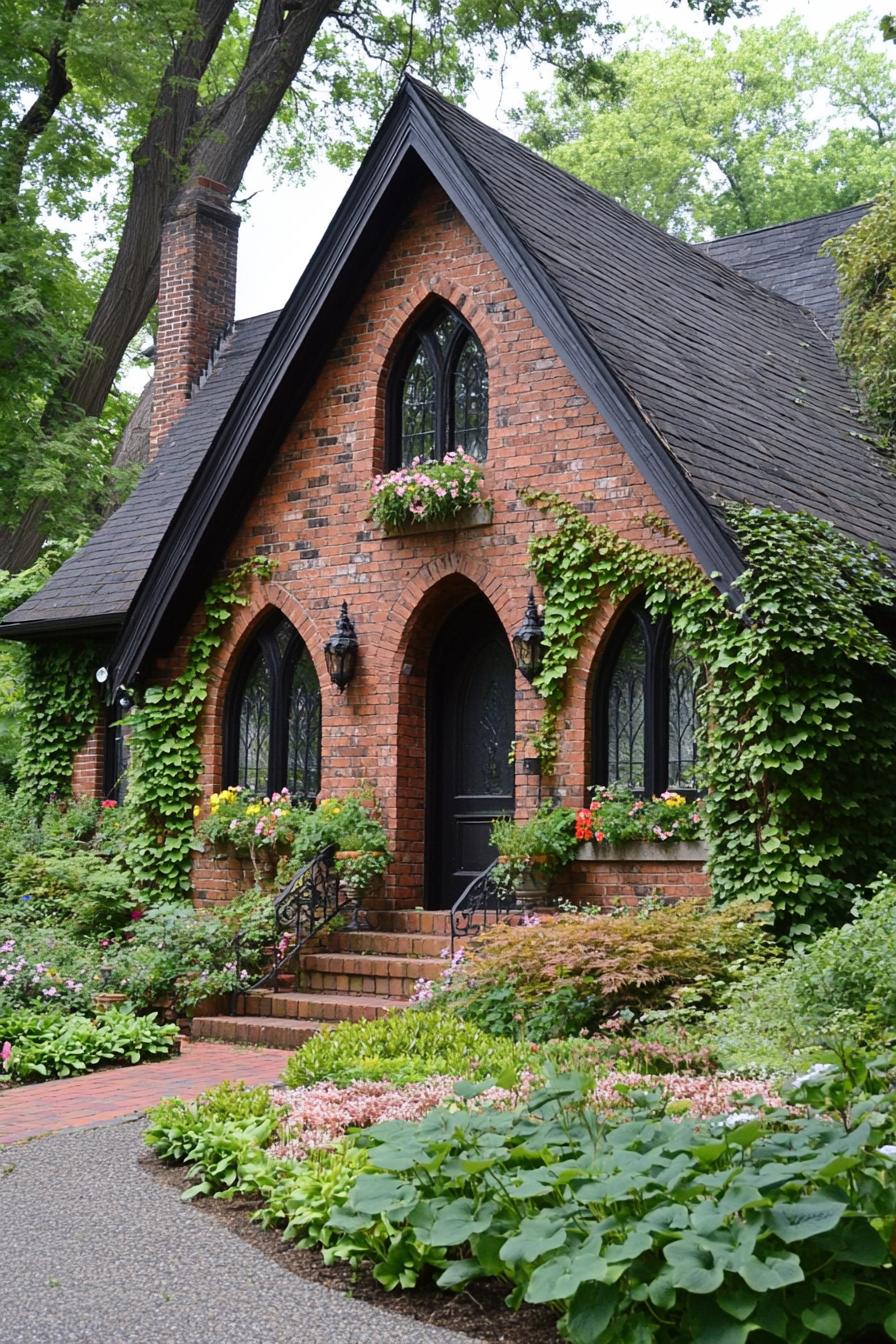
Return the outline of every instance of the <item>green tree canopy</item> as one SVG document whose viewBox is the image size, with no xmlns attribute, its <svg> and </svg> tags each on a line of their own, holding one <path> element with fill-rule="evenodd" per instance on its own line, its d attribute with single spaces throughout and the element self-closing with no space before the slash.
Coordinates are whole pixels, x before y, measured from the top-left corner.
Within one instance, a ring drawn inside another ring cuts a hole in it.
<svg viewBox="0 0 896 1344">
<path fill-rule="evenodd" d="M 719 31 L 703 39 L 666 31 L 661 46 L 648 45 L 650 31 L 637 35 L 610 63 L 610 77 L 584 95 L 560 78 L 551 97 L 530 96 L 521 115 L 525 141 L 558 164 L 664 228 L 692 240 L 784 222 L 868 200 L 893 177 L 896 166 L 896 93 L 891 52 L 882 45 L 877 22 L 865 11 L 833 27 L 823 38 L 815 35 L 794 15 L 773 27 L 750 27 L 730 35 Z"/>
</svg>

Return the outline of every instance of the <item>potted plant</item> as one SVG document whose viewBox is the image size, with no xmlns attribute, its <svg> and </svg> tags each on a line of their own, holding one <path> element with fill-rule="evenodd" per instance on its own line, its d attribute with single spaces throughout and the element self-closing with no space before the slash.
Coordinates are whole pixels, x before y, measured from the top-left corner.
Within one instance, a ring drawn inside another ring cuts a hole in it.
<svg viewBox="0 0 896 1344">
<path fill-rule="evenodd" d="M 496 881 L 505 891 L 512 892 L 524 907 L 547 899 L 551 882 L 559 870 L 575 858 L 577 843 L 575 836 L 575 814 L 572 809 L 545 802 L 526 822 L 518 823 L 510 818 L 500 818 L 493 823 L 490 839 L 498 851 L 498 865 L 495 872 Z"/>
<path fill-rule="evenodd" d="M 359 898 L 369 895 L 382 877 L 393 857 L 388 848 L 388 837 L 377 812 L 375 794 L 371 789 L 357 789 L 344 796 L 322 800 L 315 809 L 304 814 L 297 829 L 289 860 L 289 876 L 329 846 L 336 846 L 336 868 L 343 886 L 350 895 Z"/>
</svg>

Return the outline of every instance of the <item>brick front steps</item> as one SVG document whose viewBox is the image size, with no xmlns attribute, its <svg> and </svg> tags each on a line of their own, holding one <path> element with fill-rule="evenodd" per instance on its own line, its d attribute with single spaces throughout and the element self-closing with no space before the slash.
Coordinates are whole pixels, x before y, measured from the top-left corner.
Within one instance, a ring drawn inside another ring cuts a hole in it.
<svg viewBox="0 0 896 1344">
<path fill-rule="evenodd" d="M 324 1025 L 379 1017 L 406 1004 L 419 978 L 436 979 L 447 963 L 438 955 L 448 943 L 448 912 L 371 910 L 368 915 L 372 929 L 357 932 L 341 931 L 325 934 L 308 946 L 296 977 L 285 978 L 278 990 L 254 990 L 238 997 L 233 1014 L 196 1016 L 192 1022 L 193 1039 L 217 1040 L 295 1049 Z"/>
</svg>

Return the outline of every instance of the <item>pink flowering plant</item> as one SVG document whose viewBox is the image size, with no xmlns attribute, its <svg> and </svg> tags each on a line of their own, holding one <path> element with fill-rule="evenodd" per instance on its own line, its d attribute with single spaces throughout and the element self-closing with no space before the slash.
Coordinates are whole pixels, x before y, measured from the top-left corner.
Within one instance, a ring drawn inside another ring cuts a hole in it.
<svg viewBox="0 0 896 1344">
<path fill-rule="evenodd" d="M 262 796 L 237 785 L 212 793 L 206 802 L 194 806 L 194 816 L 198 823 L 198 834 L 218 851 L 228 850 L 250 858 L 257 871 L 262 857 L 268 861 L 261 866 L 271 867 L 269 856 L 274 858 L 287 852 L 293 842 L 303 814 L 309 810 L 302 802 L 294 801 L 287 787 Z"/>
<path fill-rule="evenodd" d="M 610 786 L 596 786 L 590 806 L 579 810 L 575 816 L 575 833 L 577 841 L 601 844 L 632 842 L 678 842 L 699 840 L 703 832 L 702 799 L 689 799 L 674 790 L 665 790 L 662 794 L 648 798 L 639 797 L 626 785 L 617 783 Z"/>
<path fill-rule="evenodd" d="M 465 509 L 490 503 L 484 489 L 482 467 L 459 447 L 454 452 L 450 452 L 440 461 L 425 461 L 416 457 L 409 466 L 375 477 L 371 483 L 372 504 L 370 516 L 375 524 L 387 530 L 394 530 L 415 523 L 431 523 L 450 519 Z"/>
</svg>

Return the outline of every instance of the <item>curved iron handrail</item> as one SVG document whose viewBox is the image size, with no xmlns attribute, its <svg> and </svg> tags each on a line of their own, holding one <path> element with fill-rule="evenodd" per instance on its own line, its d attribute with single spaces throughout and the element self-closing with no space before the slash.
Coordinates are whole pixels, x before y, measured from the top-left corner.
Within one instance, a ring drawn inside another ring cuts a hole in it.
<svg viewBox="0 0 896 1344">
<path fill-rule="evenodd" d="M 516 895 L 497 883 L 494 874 L 499 863 L 495 860 L 471 881 L 450 909 L 451 953 L 453 957 L 455 938 L 474 936 L 487 925 L 489 911 L 494 913 L 496 923 L 500 916 L 518 912 L 520 908 L 516 901 Z"/>
<path fill-rule="evenodd" d="M 351 887 L 343 887 L 334 865 L 337 848 L 335 844 L 327 847 L 296 873 L 273 899 L 275 921 L 278 935 L 291 934 L 295 940 L 281 951 L 278 944 L 272 964 L 258 980 L 234 991 L 231 996 L 232 1004 L 237 994 L 277 985 L 281 974 L 297 959 L 305 945 L 337 916 L 351 910 L 350 928 L 359 928 L 360 898 Z M 241 971 L 241 936 L 238 932 L 235 938 L 237 977 Z"/>
</svg>

